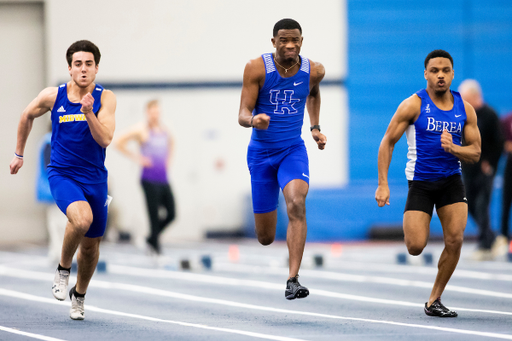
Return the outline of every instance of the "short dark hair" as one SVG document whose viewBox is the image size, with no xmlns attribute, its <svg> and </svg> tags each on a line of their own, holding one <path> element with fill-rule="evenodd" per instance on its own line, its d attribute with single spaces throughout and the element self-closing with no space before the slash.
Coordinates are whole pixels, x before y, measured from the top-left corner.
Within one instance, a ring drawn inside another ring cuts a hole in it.
<svg viewBox="0 0 512 341">
<path fill-rule="evenodd" d="M 436 49 L 438 50 L 434 50 L 428 54 L 424 62 L 425 69 L 426 69 L 429 61 L 431 59 L 440 57 L 449 59 L 452 65 L 452 69 L 454 64 L 453 61 L 453 59 L 450 54 L 446 51 L 441 49 Z"/>
<path fill-rule="evenodd" d="M 300 25 L 296 20 L 288 18 L 287 18 L 279 20 L 274 26 L 273 31 L 273 37 L 277 36 L 279 30 L 284 29 L 298 29 L 302 35 L 302 29 Z"/>
<path fill-rule="evenodd" d="M 101 54 L 98 47 L 93 43 L 87 40 L 79 40 L 72 44 L 68 49 L 66 53 L 66 58 L 69 66 L 71 66 L 72 61 L 74 53 L 79 52 L 89 52 L 93 54 L 96 66 L 100 63 Z"/>
</svg>

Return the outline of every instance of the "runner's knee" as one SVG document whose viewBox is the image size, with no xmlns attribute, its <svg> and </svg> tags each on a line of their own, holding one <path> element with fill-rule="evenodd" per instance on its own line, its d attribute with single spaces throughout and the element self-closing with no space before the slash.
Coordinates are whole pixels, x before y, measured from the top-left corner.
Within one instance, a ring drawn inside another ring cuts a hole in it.
<svg viewBox="0 0 512 341">
<path fill-rule="evenodd" d="M 294 219 L 298 220 L 305 219 L 305 198 L 301 197 L 295 197 L 297 198 L 292 198 L 287 204 L 287 211 L 289 218 L 290 219 Z"/>
<path fill-rule="evenodd" d="M 421 254 L 426 245 L 425 243 L 417 241 L 407 241 L 406 239 L 406 246 L 410 255 L 416 256 Z"/>
<path fill-rule="evenodd" d="M 272 244 L 275 238 L 275 236 L 273 235 L 268 233 L 264 233 L 256 231 L 257 236 L 258 240 L 259 243 L 266 246 Z"/>
<path fill-rule="evenodd" d="M 448 235 L 450 236 L 445 236 L 444 241 L 445 239 L 445 248 L 449 250 L 455 251 L 459 251 L 462 247 L 463 241 L 463 236 L 461 235 Z"/>
<path fill-rule="evenodd" d="M 82 214 L 76 216 L 69 220 L 73 228 L 79 232 L 85 235 L 89 229 L 93 221 L 93 219 L 92 214 Z"/>
</svg>

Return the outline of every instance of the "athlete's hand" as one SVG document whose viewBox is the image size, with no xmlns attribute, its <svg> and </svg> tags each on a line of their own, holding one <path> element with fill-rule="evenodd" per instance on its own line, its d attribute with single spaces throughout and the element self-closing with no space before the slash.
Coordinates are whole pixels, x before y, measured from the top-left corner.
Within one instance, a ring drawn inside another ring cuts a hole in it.
<svg viewBox="0 0 512 341">
<path fill-rule="evenodd" d="M 386 205 L 390 205 L 389 201 L 390 193 L 389 187 L 386 185 L 379 185 L 377 189 L 375 194 L 375 198 L 379 207 L 382 207 Z"/>
<path fill-rule="evenodd" d="M 493 174 L 493 168 L 487 160 L 482 160 L 481 163 L 481 167 L 482 173 L 489 176 Z"/>
<path fill-rule="evenodd" d="M 441 145 L 444 150 L 445 151 L 450 153 L 452 152 L 453 144 L 452 136 L 447 130 L 443 130 L 442 134 L 441 135 Z"/>
<path fill-rule="evenodd" d="M 253 117 L 253 119 L 252 123 L 253 127 L 262 130 L 267 130 L 270 122 L 270 116 L 266 115 L 268 114 L 261 113 L 263 114 L 258 114 Z"/>
<path fill-rule="evenodd" d="M 89 93 L 87 93 L 82 99 L 80 102 L 80 104 L 82 104 L 81 112 L 85 114 L 86 113 L 92 112 L 93 108 L 94 101 L 94 97 Z"/>
<path fill-rule="evenodd" d="M 141 155 L 139 158 L 139 163 L 142 167 L 147 168 L 149 168 L 153 167 L 152 159 L 148 157 L 144 156 Z"/>
<path fill-rule="evenodd" d="M 316 141 L 319 149 L 322 150 L 324 149 L 326 144 L 327 140 L 326 136 L 321 133 L 316 129 L 313 129 L 312 134 L 313 139 Z"/>
<path fill-rule="evenodd" d="M 17 174 L 19 169 L 23 166 L 23 159 L 17 158 L 19 157 L 14 157 L 11 162 L 10 165 L 10 173 L 13 174 Z"/>
</svg>

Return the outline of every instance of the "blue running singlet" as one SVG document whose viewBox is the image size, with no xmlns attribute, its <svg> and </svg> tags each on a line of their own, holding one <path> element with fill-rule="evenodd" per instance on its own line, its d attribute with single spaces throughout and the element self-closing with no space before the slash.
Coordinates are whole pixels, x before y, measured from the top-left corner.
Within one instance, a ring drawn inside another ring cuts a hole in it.
<svg viewBox="0 0 512 341">
<path fill-rule="evenodd" d="M 253 113 L 253 115 L 264 113 L 271 117 L 268 129 L 264 130 L 253 128 L 250 145 L 251 146 L 263 148 L 278 148 L 287 147 L 302 142 L 301 134 L 302 130 L 306 100 L 309 94 L 310 74 L 310 64 L 308 59 L 300 56 L 301 62 L 300 70 L 293 76 L 288 78 L 282 78 L 275 66 L 272 53 L 262 54 L 262 56 L 265 66 L 266 75 L 264 84 L 259 93 Z"/>
<path fill-rule="evenodd" d="M 51 112 L 52 128 L 51 151 L 51 160 L 47 170 L 50 176 L 54 171 L 84 184 L 90 184 L 103 183 L 107 181 L 108 172 L 104 165 L 106 154 L 106 150 L 99 145 L 94 139 L 91 133 L 84 114 L 80 110 L 82 106 L 80 103 L 74 103 L 69 101 L 67 94 L 67 84 L 61 84 L 58 89 L 58 94 L 55 103 Z M 97 115 L 101 105 L 101 98 L 104 88 L 97 83 L 92 94 L 94 98 L 93 112 Z"/>
<path fill-rule="evenodd" d="M 458 92 L 450 91 L 454 98 L 453 109 L 446 111 L 437 108 L 430 98 L 426 90 L 423 89 L 415 93 L 421 100 L 421 112 L 417 120 L 406 129 L 406 135 L 409 148 L 407 156 L 409 160 L 407 164 L 405 172 L 408 180 L 431 181 L 435 181 L 456 174 L 461 174 L 461 167 L 459 159 L 450 153 L 444 151 L 440 140 L 443 130 L 447 130 L 452 136 L 454 144 L 461 145 L 464 130 L 464 126 L 467 118 L 463 100 Z"/>
</svg>

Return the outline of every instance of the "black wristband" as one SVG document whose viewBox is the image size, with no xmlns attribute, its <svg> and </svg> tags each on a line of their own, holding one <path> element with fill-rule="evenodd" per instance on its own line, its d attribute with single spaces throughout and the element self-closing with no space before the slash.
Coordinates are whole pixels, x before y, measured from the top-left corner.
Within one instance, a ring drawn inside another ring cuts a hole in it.
<svg viewBox="0 0 512 341">
<path fill-rule="evenodd" d="M 251 117 L 250 126 L 254 128 L 253 123 L 254 116 Z"/>
<path fill-rule="evenodd" d="M 321 131 L 320 126 L 321 125 L 314 125 L 310 127 L 310 131 L 314 131 L 312 130 L 316 129 L 320 132 Z"/>
</svg>

